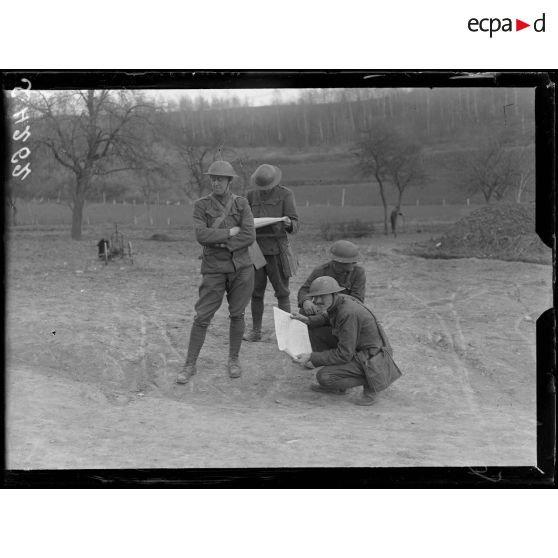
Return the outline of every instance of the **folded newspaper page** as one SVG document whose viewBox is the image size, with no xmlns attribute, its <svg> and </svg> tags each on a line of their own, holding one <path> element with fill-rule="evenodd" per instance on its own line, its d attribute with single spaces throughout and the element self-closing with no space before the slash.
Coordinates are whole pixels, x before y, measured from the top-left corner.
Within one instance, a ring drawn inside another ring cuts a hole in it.
<svg viewBox="0 0 558 558">
<path fill-rule="evenodd" d="M 285 312 L 277 307 L 273 307 L 275 327 L 275 331 L 279 350 L 286 352 L 293 358 L 302 353 L 308 353 L 312 352 L 311 344 L 309 339 L 307 325 L 297 320 L 291 318 L 289 313 Z"/>
<path fill-rule="evenodd" d="M 262 217 L 258 218 L 254 218 L 254 225 L 256 229 L 275 223 L 288 220 L 287 219 L 287 217 Z"/>
</svg>

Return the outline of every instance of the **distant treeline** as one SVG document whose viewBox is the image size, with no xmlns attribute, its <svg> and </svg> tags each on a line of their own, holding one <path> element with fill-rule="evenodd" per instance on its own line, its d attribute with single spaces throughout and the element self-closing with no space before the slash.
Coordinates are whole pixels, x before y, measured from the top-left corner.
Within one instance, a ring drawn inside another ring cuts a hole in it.
<svg viewBox="0 0 558 558">
<path fill-rule="evenodd" d="M 355 141 L 355 135 L 382 120 L 427 143 L 450 141 L 466 142 L 479 127 L 506 126 L 511 134 L 534 137 L 534 89 L 516 88 L 458 88 L 454 89 L 369 89 L 308 90 L 295 102 L 260 107 L 240 106 L 238 102 L 216 98 L 210 104 L 201 98 L 193 101 L 183 97 L 176 107 L 167 109 L 177 113 L 192 142 L 207 144 L 224 143 L 237 147 L 278 146 L 303 148 L 349 144 Z"/>
<path fill-rule="evenodd" d="M 128 132 L 129 136 L 135 135 L 137 145 L 146 144 L 138 153 L 146 152 L 157 163 L 161 163 L 162 172 L 146 173 L 139 164 L 136 169 L 95 176 L 85 198 L 91 201 L 133 200 L 142 201 L 195 199 L 191 184 L 194 164 L 199 165 L 198 174 L 205 170 L 223 146 L 222 158 L 231 160 L 242 176 L 237 180 L 241 193 L 249 184 L 249 175 L 257 165 L 265 162 L 282 166 L 284 182 L 291 186 L 341 185 L 371 180 L 359 173 L 352 151 L 359 140 L 360 133 L 385 124 L 428 149 L 447 154 L 444 164 L 428 164 L 433 157 L 425 152 L 425 163 L 430 169 L 429 182 L 436 185 L 432 199 L 452 198 L 443 192 L 455 188 L 457 170 L 452 152 L 477 148 L 480 139 L 493 132 L 505 133 L 511 145 L 532 145 L 534 141 L 534 90 L 526 88 L 459 88 L 455 89 L 337 89 L 304 90 L 296 101 L 285 103 L 278 94 L 275 102 L 268 106 L 249 106 L 236 99 L 214 99 L 210 102 L 201 97 L 193 100 L 184 97 L 178 102 L 155 101 L 155 106 L 145 108 L 145 122 Z M 10 192 L 14 199 L 50 198 L 63 203 L 73 200 L 75 177 L 67 168 L 58 164 L 50 151 L 39 143 L 50 130 L 43 116 L 29 120 L 32 141 L 30 161 L 33 171 L 26 181 L 10 180 Z M 61 105 L 57 116 L 70 122 L 75 115 Z"/>
</svg>

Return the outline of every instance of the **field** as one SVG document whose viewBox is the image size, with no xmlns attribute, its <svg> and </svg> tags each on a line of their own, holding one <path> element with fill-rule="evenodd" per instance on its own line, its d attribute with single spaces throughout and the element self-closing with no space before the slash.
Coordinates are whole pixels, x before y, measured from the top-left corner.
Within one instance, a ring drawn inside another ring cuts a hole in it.
<svg viewBox="0 0 558 558">
<path fill-rule="evenodd" d="M 227 378 L 224 368 L 228 341 L 228 316 L 225 305 L 216 315 L 200 357 L 198 375 L 185 387 L 173 383 L 184 358 L 199 280 L 199 247 L 192 241 L 187 219 L 171 228 L 143 222 L 134 227 L 129 221 L 122 229 L 135 248 L 134 265 L 123 259 L 104 265 L 96 258 L 96 241 L 111 231 L 113 219 L 121 222 L 121 213 L 96 223 L 92 206 L 83 242 L 70 242 L 67 229 L 45 223 L 11 228 L 7 244 L 6 384 L 7 388 L 7 467 L 11 469 L 78 468 L 310 467 L 349 466 L 380 467 L 527 465 L 536 464 L 535 363 L 535 320 L 551 303 L 552 266 L 485 259 L 424 259 L 403 254 L 400 249 L 414 242 L 427 240 L 469 209 L 464 206 L 440 206 L 434 210 L 422 206 L 406 212 L 405 231 L 396 238 L 379 235 L 358 240 L 368 278 L 367 302 L 384 324 L 405 375 L 381 395 L 375 406 L 364 408 L 351 404 L 358 390 L 340 398 L 317 394 L 308 389 L 314 373 L 301 369 L 275 347 L 271 318 L 272 292 L 267 291 L 264 343 L 243 344 L 241 356 L 245 374 L 238 381 Z M 301 218 L 311 222 L 294 241 L 302 267 L 292 283 L 291 301 L 311 268 L 327 259 L 328 244 L 318 234 L 319 221 L 370 216 L 381 222 L 380 208 L 327 208 L 301 207 Z M 154 232 L 168 232 L 171 242 L 149 240 Z M 163 209 L 185 216 L 191 211 L 174 206 Z"/>
<path fill-rule="evenodd" d="M 174 205 L 119 204 L 86 204 L 83 217 L 84 229 L 88 234 L 109 234 L 113 231 L 115 223 L 124 229 L 153 229 L 169 231 L 190 227 L 192 223 L 192 209 L 190 204 Z M 383 207 L 379 205 L 354 205 L 348 204 L 341 208 L 339 203 L 327 205 L 327 199 L 322 199 L 320 204 L 305 205 L 302 197 L 298 202 L 298 210 L 304 227 L 318 226 L 323 223 L 345 222 L 357 219 L 368 222 L 372 222 L 378 227 L 383 227 Z M 41 230 L 64 225 L 68 228 L 71 222 L 71 209 L 64 204 L 28 202 L 18 201 L 17 230 Z M 404 214 L 404 225 L 409 231 L 416 226 L 449 223 L 455 222 L 478 206 L 472 203 L 468 206 L 463 204 L 405 206 L 401 209 Z"/>
</svg>

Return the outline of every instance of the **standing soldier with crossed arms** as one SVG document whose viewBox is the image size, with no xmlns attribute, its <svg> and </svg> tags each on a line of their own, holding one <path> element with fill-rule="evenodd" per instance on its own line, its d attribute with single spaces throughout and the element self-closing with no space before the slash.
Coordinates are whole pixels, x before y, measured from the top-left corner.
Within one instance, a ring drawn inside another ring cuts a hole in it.
<svg viewBox="0 0 558 558">
<path fill-rule="evenodd" d="M 251 177 L 251 185 L 255 188 L 247 193 L 249 203 L 255 218 L 264 217 L 287 217 L 284 221 L 259 228 L 256 232 L 257 242 L 266 260 L 266 265 L 256 270 L 254 289 L 252 294 L 251 309 L 253 324 L 252 331 L 243 338 L 248 341 L 260 341 L 263 314 L 264 310 L 264 298 L 268 277 L 273 287 L 278 303 L 278 307 L 289 314 L 291 310 L 290 303 L 289 279 L 296 271 L 293 266 L 287 233 L 292 234 L 298 232 L 298 218 L 294 196 L 291 190 L 279 184 L 282 176 L 280 169 L 272 165 L 264 164 L 259 166 Z"/>
<path fill-rule="evenodd" d="M 230 317 L 228 374 L 232 378 L 240 378 L 242 371 L 239 362 L 239 353 L 245 328 L 244 312 L 252 293 L 254 282 L 254 268 L 247 247 L 255 241 L 255 234 L 253 216 L 246 198 L 234 195 L 230 190 L 230 183 L 236 175 L 231 164 L 225 161 L 214 161 L 205 174 L 210 176 L 212 193 L 196 201 L 194 205 L 193 219 L 196 239 L 203 247 L 201 270 L 202 280 L 199 290 L 199 298 L 195 306 L 196 313 L 191 331 L 186 361 L 183 368 L 177 377 L 177 383 L 184 384 L 196 373 L 196 361 L 203 345 L 208 327 L 214 315 L 221 305 L 226 292 Z"/>
</svg>

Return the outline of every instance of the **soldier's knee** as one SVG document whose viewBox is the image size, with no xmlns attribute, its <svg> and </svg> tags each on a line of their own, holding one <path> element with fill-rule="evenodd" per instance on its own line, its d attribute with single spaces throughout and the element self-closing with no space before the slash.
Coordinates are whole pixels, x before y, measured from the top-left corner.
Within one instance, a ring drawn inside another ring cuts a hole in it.
<svg viewBox="0 0 558 558">
<path fill-rule="evenodd" d="M 242 314 L 234 315 L 230 315 L 229 318 L 231 322 L 242 322 L 244 319 L 245 314 L 243 312 Z"/>
<path fill-rule="evenodd" d="M 196 316 L 194 319 L 194 324 L 199 327 L 205 329 L 210 325 L 211 319 L 211 318 L 204 317 L 200 317 Z"/>
<path fill-rule="evenodd" d="M 316 378 L 320 385 L 326 386 L 330 385 L 333 381 L 333 380 L 330 369 L 329 371 L 327 366 L 322 368 L 316 374 Z"/>
</svg>

